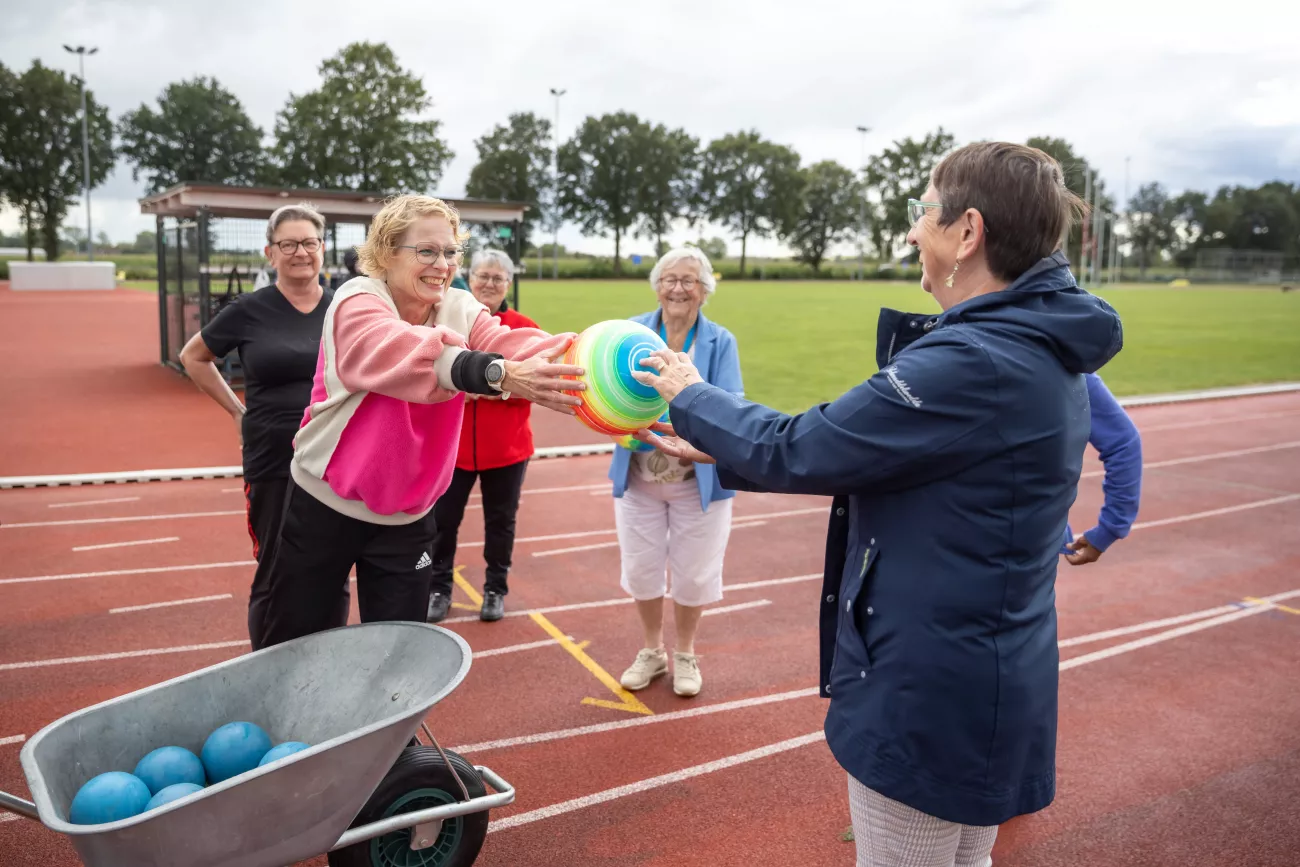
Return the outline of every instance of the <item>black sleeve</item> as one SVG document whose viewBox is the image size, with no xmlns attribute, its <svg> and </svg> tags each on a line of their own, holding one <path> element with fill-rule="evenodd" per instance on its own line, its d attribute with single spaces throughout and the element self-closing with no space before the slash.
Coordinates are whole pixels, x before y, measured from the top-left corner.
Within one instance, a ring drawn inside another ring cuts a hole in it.
<svg viewBox="0 0 1300 867">
<path fill-rule="evenodd" d="M 218 358 L 222 358 L 240 346 L 247 338 L 248 318 L 247 311 L 241 299 L 237 299 L 224 307 L 201 331 L 203 341 L 211 353 Z"/>
<path fill-rule="evenodd" d="M 495 359 L 503 358 L 502 354 L 471 350 L 467 350 L 458 354 L 452 365 L 451 376 L 454 387 L 462 392 L 486 395 L 494 395 L 498 393 L 488 382 L 486 372 L 488 364 Z"/>
</svg>

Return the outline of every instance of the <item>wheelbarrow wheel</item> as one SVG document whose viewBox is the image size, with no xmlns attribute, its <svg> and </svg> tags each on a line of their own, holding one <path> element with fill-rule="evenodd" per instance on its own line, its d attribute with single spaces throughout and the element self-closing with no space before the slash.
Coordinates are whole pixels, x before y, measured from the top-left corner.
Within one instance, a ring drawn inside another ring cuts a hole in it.
<svg viewBox="0 0 1300 867">
<path fill-rule="evenodd" d="M 329 853 L 330 867 L 468 867 L 476 860 L 486 836 L 489 818 L 487 810 L 445 820 L 432 846 L 418 850 L 411 848 L 411 830 L 400 830 Z M 459 785 L 436 748 L 425 746 L 411 746 L 406 748 L 354 820 L 353 827 L 408 812 L 463 801 Z M 444 751 L 471 798 L 486 795 L 486 788 L 478 774 L 464 758 L 448 749 Z"/>
</svg>

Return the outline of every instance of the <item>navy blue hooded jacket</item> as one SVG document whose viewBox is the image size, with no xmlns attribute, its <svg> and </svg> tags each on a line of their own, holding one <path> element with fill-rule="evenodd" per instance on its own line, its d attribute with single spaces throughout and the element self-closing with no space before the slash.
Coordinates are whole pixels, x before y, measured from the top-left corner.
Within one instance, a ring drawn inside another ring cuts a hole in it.
<svg viewBox="0 0 1300 867">
<path fill-rule="evenodd" d="M 1054 587 L 1058 555 L 1090 431 L 1089 402 L 1083 374 L 1098 370 L 1122 348 L 1121 320 L 1108 304 L 1077 287 L 1063 254 L 1043 259 L 1004 291 L 974 297 L 937 316 L 882 311 L 878 332 L 879 373 L 832 402 L 790 417 L 700 382 L 682 391 L 669 405 L 677 434 L 716 459 L 722 485 L 734 489 L 833 496 L 821 609 L 821 693 L 830 699 L 825 728 L 829 748 L 846 771 L 868 788 L 943 820 L 986 827 L 1047 806 L 1054 799 L 1058 658 Z"/>
</svg>

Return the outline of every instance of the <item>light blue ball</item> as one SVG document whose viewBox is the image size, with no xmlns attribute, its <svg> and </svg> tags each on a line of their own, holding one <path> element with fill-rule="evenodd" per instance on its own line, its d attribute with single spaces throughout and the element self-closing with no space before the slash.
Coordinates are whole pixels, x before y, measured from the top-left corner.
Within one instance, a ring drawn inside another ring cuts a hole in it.
<svg viewBox="0 0 1300 867">
<path fill-rule="evenodd" d="M 201 751 L 202 762 L 209 781 L 214 784 L 256 768 L 260 760 L 272 746 L 272 741 L 263 729 L 252 723 L 239 721 L 223 725 L 210 734 Z"/>
<path fill-rule="evenodd" d="M 191 794 L 203 790 L 203 786 L 192 783 L 185 782 L 171 785 L 164 788 L 158 792 L 151 798 L 146 806 L 145 811 L 151 810 Z"/>
<path fill-rule="evenodd" d="M 274 747 L 266 753 L 258 763 L 259 767 L 266 765 L 308 748 L 308 744 L 301 742 L 284 742 Z"/>
<path fill-rule="evenodd" d="M 74 824 L 99 824 L 113 822 L 132 817 L 144 811 L 151 797 L 147 785 L 133 774 L 117 771 L 97 775 L 84 784 L 73 798 L 69 813 L 70 822 Z"/>
<path fill-rule="evenodd" d="M 199 757 L 187 749 L 177 746 L 167 746 L 153 750 L 141 759 L 133 771 L 135 775 L 147 784 L 151 793 L 155 795 L 168 787 L 181 783 L 191 783 L 201 787 L 206 783 L 204 766 Z"/>
</svg>

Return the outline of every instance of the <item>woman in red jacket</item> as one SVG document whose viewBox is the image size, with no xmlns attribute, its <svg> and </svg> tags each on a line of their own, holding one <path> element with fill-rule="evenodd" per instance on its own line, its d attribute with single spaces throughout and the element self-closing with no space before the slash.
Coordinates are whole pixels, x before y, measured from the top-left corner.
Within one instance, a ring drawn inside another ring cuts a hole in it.
<svg viewBox="0 0 1300 867">
<path fill-rule="evenodd" d="M 486 573 L 480 618 L 485 621 L 499 620 L 504 614 L 504 600 L 514 541 L 516 515 L 526 469 L 533 452 L 529 401 L 467 393 L 458 455 L 451 485 L 434 507 L 437 532 L 433 552 L 433 574 L 427 618 L 432 624 L 445 619 L 450 605 L 458 531 L 475 478 L 479 478 L 485 529 L 484 554 Z M 515 269 L 508 255 L 496 250 L 482 250 L 473 256 L 469 281 L 471 293 L 509 328 L 538 327 L 531 319 L 509 308 L 504 300 Z"/>
</svg>

